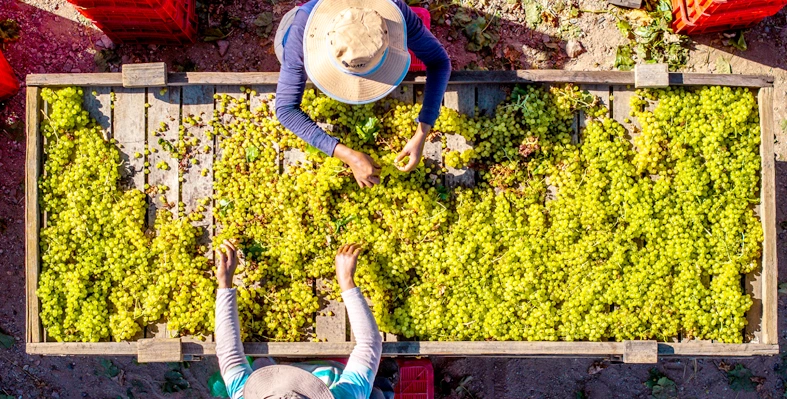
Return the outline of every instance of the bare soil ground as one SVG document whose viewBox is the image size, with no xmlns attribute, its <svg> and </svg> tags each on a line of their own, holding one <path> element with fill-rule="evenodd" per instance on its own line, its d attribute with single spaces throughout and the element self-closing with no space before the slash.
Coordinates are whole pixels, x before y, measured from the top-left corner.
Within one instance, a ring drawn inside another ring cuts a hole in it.
<svg viewBox="0 0 787 399">
<path fill-rule="evenodd" d="M 0 395 L 21 398 L 209 398 L 206 380 L 218 368 L 215 359 L 207 359 L 187 367 L 175 365 L 138 365 L 133 358 L 44 357 L 26 355 L 24 348 L 24 95 L 24 87 L 19 94 L 0 105 L 0 329 L 17 340 L 11 349 L 0 348 Z M 274 71 L 278 69 L 270 38 L 257 36 L 253 22 L 258 13 L 272 11 L 275 22 L 294 5 L 294 1 L 264 2 L 225 0 L 202 10 L 201 26 L 220 27 L 231 21 L 232 33 L 220 43 L 199 41 L 189 46 L 119 45 L 102 58 L 109 63 L 96 63 L 96 53 L 113 46 L 64 0 L 0 0 L 0 19 L 13 18 L 22 25 L 21 40 L 6 45 L 3 52 L 22 82 L 27 73 L 82 72 L 117 70 L 122 63 L 164 61 L 174 70 L 225 71 Z M 575 0 L 582 13 L 566 21 L 529 27 L 523 6 L 497 0 L 476 2 L 481 15 L 498 14 L 501 40 L 492 50 L 480 53 L 465 51 L 466 42 L 448 13 L 446 23 L 433 26 L 433 30 L 449 51 L 454 69 L 473 68 L 560 68 L 568 70 L 612 70 L 616 46 L 625 42 L 607 12 L 608 6 L 601 0 Z M 615 364 L 599 359 L 434 358 L 438 398 L 648 398 L 651 391 L 644 386 L 651 366 Z M 777 182 L 777 221 L 780 275 L 787 276 L 787 233 L 782 226 L 787 217 L 787 134 L 780 126 L 787 117 L 787 10 L 747 32 L 748 50 L 743 53 L 723 45 L 717 33 L 693 38 L 687 71 L 714 72 L 720 57 L 729 63 L 733 73 L 774 75 L 775 79 Z M 781 356 L 748 359 L 664 359 L 656 367 L 676 383 L 679 398 L 771 398 L 786 397 Z M 725 373 L 719 369 L 721 363 L 746 365 L 754 375 L 762 378 L 756 392 L 736 392 L 731 389 Z M 162 394 L 165 374 L 172 367 L 177 367 L 191 386 L 186 392 Z M 787 337 L 785 298 L 779 297 L 779 328 L 782 344 Z M 587 51 L 573 58 L 566 55 L 567 40 L 578 40 Z M 461 7 L 470 7 L 471 2 L 461 2 Z M 117 366 L 116 375 L 108 369 Z"/>
</svg>

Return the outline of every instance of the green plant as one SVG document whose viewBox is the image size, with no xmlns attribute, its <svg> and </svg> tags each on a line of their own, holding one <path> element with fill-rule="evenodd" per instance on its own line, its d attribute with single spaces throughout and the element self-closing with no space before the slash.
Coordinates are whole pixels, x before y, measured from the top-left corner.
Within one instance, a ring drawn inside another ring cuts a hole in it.
<svg viewBox="0 0 787 399">
<path fill-rule="evenodd" d="M 453 17 L 453 20 L 463 27 L 462 32 L 468 40 L 466 47 L 467 50 L 477 52 L 486 48 L 490 50 L 499 42 L 500 37 L 497 31 L 498 25 L 498 18 L 495 16 L 488 18 L 484 16 L 474 16 L 470 14 L 463 9 L 459 9 Z"/>
<path fill-rule="evenodd" d="M 686 46 L 689 40 L 686 36 L 675 34 L 670 27 L 673 19 L 671 4 L 666 0 L 659 0 L 658 3 L 649 2 L 647 6 L 648 11 L 636 10 L 631 11 L 618 17 L 617 26 L 622 35 L 629 39 L 629 43 L 618 47 L 616 56 L 615 67 L 621 70 L 631 70 L 637 62 L 648 63 L 667 63 L 671 70 L 676 70 L 686 65 L 689 52 Z"/>
<path fill-rule="evenodd" d="M 649 372 L 649 379 L 644 383 L 651 391 L 650 399 L 678 399 L 677 391 L 677 387 L 674 381 L 673 381 L 667 377 L 656 368 L 652 368 Z"/>
</svg>

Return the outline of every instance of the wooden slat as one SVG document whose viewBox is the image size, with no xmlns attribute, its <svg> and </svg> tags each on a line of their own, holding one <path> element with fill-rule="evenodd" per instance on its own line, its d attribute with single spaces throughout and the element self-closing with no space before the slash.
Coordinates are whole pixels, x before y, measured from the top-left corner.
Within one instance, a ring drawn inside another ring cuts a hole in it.
<svg viewBox="0 0 787 399">
<path fill-rule="evenodd" d="M 182 118 L 201 118 L 197 125 L 184 124 L 187 132 L 196 137 L 199 141 L 198 145 L 192 148 L 192 159 L 197 159 L 197 164 L 188 163 L 183 172 L 183 182 L 180 187 L 181 199 L 185 207 L 184 211 L 188 214 L 195 213 L 202 205 L 204 219 L 197 221 L 192 221 L 192 224 L 202 228 L 202 234 L 197 242 L 208 247 L 208 256 L 213 256 L 210 247 L 213 231 L 213 218 L 212 213 L 214 140 L 207 138 L 205 133 L 210 131 L 209 123 L 213 116 L 214 104 L 214 86 L 187 86 L 183 88 L 182 97 Z M 207 204 L 203 205 L 204 199 L 208 199 Z M 208 171 L 203 177 L 203 170 Z M 208 151 L 204 152 L 207 145 Z"/>
<path fill-rule="evenodd" d="M 522 70 L 516 71 L 453 71 L 449 81 L 456 83 L 472 84 L 495 83 L 533 83 L 537 82 L 558 83 L 631 85 L 635 84 L 633 72 L 611 71 Z M 276 84 L 278 80 L 278 72 L 256 72 L 234 73 L 212 72 L 189 72 L 185 73 L 169 73 L 167 85 L 171 86 L 194 85 L 235 85 Z M 670 85 L 722 85 L 734 87 L 773 87 L 774 78 L 770 76 L 756 75 L 734 75 L 691 73 L 669 73 Z M 31 74 L 27 76 L 27 86 L 51 86 L 74 85 L 91 87 L 100 86 L 122 86 L 122 77 L 121 73 L 86 73 L 84 74 Z M 425 83 L 425 73 L 412 73 L 405 76 L 404 83 Z"/>
<path fill-rule="evenodd" d="M 112 137 L 111 129 L 112 127 L 111 120 L 112 112 L 111 87 L 96 87 L 94 88 L 85 88 L 83 92 L 84 106 L 88 111 L 90 115 L 97 123 L 101 128 L 104 133 L 104 138 L 108 139 Z"/>
<path fill-rule="evenodd" d="M 579 89 L 584 90 L 597 97 L 602 105 L 607 107 L 611 113 L 611 108 L 609 102 L 609 98 L 610 86 L 601 84 L 599 85 L 581 85 Z M 584 112 L 582 110 L 579 114 L 579 125 L 580 129 L 586 127 L 587 118 Z"/>
<path fill-rule="evenodd" d="M 758 96 L 761 126 L 761 169 L 762 177 L 761 200 L 762 213 L 761 217 L 764 236 L 761 279 L 762 289 L 762 330 L 761 341 L 765 344 L 778 344 L 777 313 L 778 300 L 777 295 L 777 242 L 775 225 L 776 219 L 775 190 L 774 130 L 773 99 L 773 88 L 761 88 Z"/>
<path fill-rule="evenodd" d="M 324 293 L 327 292 L 330 282 L 325 280 L 319 279 L 317 285 L 317 294 L 321 305 L 320 310 L 316 318 L 316 334 L 318 339 L 328 342 L 344 342 L 348 341 L 347 332 L 348 325 L 347 321 L 345 304 L 336 300 L 329 300 Z"/>
<path fill-rule="evenodd" d="M 145 117 L 146 113 L 145 104 L 146 98 L 145 89 L 136 88 L 132 89 L 122 88 L 115 88 L 114 116 L 113 123 L 114 129 L 113 134 L 119 148 L 123 164 L 121 168 L 121 181 L 123 185 L 143 190 L 145 182 L 144 165 L 144 158 L 134 158 L 135 153 L 144 153 L 145 137 Z"/>
<path fill-rule="evenodd" d="M 25 190 L 25 280 L 27 305 L 26 310 L 26 343 L 37 343 L 42 341 L 42 328 L 39 316 L 39 303 L 36 293 L 40 269 L 39 246 L 39 229 L 41 225 L 40 211 L 38 197 L 38 179 L 42 171 L 43 153 L 43 144 L 40 132 L 41 112 L 40 88 L 28 87 L 26 91 L 26 124 L 27 136 L 26 145 Z"/>
<path fill-rule="evenodd" d="M 406 104 L 412 104 L 414 101 L 414 94 L 415 90 L 412 84 L 403 83 L 396 88 L 390 93 L 388 97 L 398 100 Z"/>
<path fill-rule="evenodd" d="M 128 64 L 122 65 L 122 71 L 121 75 L 123 87 L 131 88 L 140 87 L 146 87 L 167 86 L 167 65 L 163 62 L 156 63 Z"/>
<path fill-rule="evenodd" d="M 175 87 L 163 91 L 163 87 L 150 88 L 147 97 L 147 101 L 150 106 L 147 110 L 147 141 L 150 154 L 145 159 L 149 163 L 147 181 L 150 186 L 150 200 L 148 208 L 148 227 L 154 226 L 157 210 L 162 209 L 170 209 L 176 217 L 180 210 L 178 206 L 179 199 L 178 190 L 178 160 L 160 144 L 158 140 L 164 140 L 173 146 L 177 146 L 179 130 L 179 119 L 181 95 L 181 88 Z M 168 165 L 168 169 L 164 170 L 157 167 L 160 162 L 164 162 Z M 167 186 L 169 190 L 159 191 L 157 186 Z M 167 204 L 161 201 L 166 198 Z M 162 123 L 167 127 L 162 129 Z"/>
<path fill-rule="evenodd" d="M 506 93 L 503 85 L 497 84 L 484 84 L 476 86 L 477 93 L 476 97 L 477 99 L 476 103 L 481 114 L 489 116 L 494 116 L 496 107 L 506 99 Z"/>
<path fill-rule="evenodd" d="M 449 85 L 444 96 L 444 106 L 462 113 L 470 115 L 474 115 L 476 94 L 476 87 L 464 85 Z M 468 187 L 473 185 L 475 181 L 474 171 L 466 167 L 456 169 L 445 164 L 443 155 L 443 165 L 447 170 L 445 177 L 446 186 L 453 188 L 454 187 L 463 186 Z M 446 151 L 457 151 L 462 152 L 473 147 L 461 134 L 448 134 L 445 136 L 446 144 Z M 485 100 L 487 105 L 491 104 L 491 100 Z M 495 95 L 495 90 L 488 94 Z"/>
<path fill-rule="evenodd" d="M 640 130 L 640 126 L 637 120 L 630 116 L 630 100 L 635 94 L 635 89 L 631 86 L 612 86 L 612 97 L 610 101 L 612 104 L 611 112 L 613 119 L 620 123 L 632 136 L 636 136 Z M 625 122 L 627 118 L 630 122 Z"/>
<path fill-rule="evenodd" d="M 664 88 L 669 86 L 669 69 L 668 64 L 661 63 L 659 64 L 639 64 L 635 65 L 635 88 Z"/>
<path fill-rule="evenodd" d="M 487 341 L 465 342 L 434 342 L 402 341 L 383 343 L 383 356 L 409 355 L 432 356 L 497 356 L 514 357 L 547 356 L 587 357 L 624 356 L 624 342 L 509 342 Z M 670 343 L 658 343 L 658 356 L 663 357 L 678 356 L 709 357 L 744 357 L 774 355 L 779 354 L 779 346 L 774 344 Z M 244 352 L 250 356 L 313 357 L 347 356 L 355 346 L 352 342 L 332 343 L 298 342 L 294 343 L 262 342 L 258 343 L 244 343 Z M 137 342 L 102 342 L 100 343 L 31 343 L 26 346 L 27 354 L 50 355 L 137 355 Z M 182 355 L 187 356 L 215 355 L 215 342 L 182 342 Z"/>
</svg>

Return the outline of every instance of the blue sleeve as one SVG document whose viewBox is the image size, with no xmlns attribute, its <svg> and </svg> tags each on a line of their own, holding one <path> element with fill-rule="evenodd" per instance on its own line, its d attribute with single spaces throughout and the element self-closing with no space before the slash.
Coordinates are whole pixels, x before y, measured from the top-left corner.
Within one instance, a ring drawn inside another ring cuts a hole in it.
<svg viewBox="0 0 787 399">
<path fill-rule="evenodd" d="M 243 399 L 243 389 L 248 379 L 252 372 L 252 370 L 248 363 L 243 363 L 245 364 L 235 366 L 229 369 L 226 374 L 222 376 L 230 399 Z"/>
<path fill-rule="evenodd" d="M 451 72 L 450 58 L 442 45 L 425 26 L 417 15 L 410 8 L 403 0 L 394 0 L 401 10 L 405 18 L 407 30 L 407 47 L 426 65 L 426 82 L 424 92 L 423 106 L 419 115 L 419 121 L 433 126 L 439 115 L 441 105 Z"/>
<path fill-rule="evenodd" d="M 367 367 L 359 365 L 355 367 L 348 365 L 342 373 L 337 383 L 330 389 L 335 399 L 365 399 L 369 398 L 373 387 L 373 383 L 375 376 L 372 370 Z"/>
<path fill-rule="evenodd" d="M 290 28 L 284 48 L 283 63 L 281 68 L 277 86 L 275 105 L 276 115 L 281 124 L 306 142 L 330 156 L 332 156 L 338 140 L 324 132 L 300 107 L 307 78 L 303 57 L 303 40 L 304 28 L 309 16 L 306 11 L 298 10 Z"/>
</svg>

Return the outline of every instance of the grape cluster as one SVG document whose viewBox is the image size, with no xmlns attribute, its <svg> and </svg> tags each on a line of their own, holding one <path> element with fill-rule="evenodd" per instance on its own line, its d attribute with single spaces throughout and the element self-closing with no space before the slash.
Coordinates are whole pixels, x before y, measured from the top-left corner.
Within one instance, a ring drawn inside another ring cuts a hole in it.
<svg viewBox="0 0 787 399">
<path fill-rule="evenodd" d="M 611 118 L 594 97 L 568 85 L 544 89 L 532 86 L 516 88 L 492 116 L 469 117 L 444 108 L 430 135 L 442 139 L 457 133 L 473 144 L 473 152 L 444 151 L 445 164 L 454 168 L 471 164 L 478 172 L 475 187 L 452 190 L 442 185 L 442 169 L 424 161 L 407 175 L 394 168 L 395 155 L 413 133 L 420 105 L 388 100 L 365 106 L 344 105 L 314 91 L 306 91 L 302 108 L 348 146 L 367 153 L 383 166 L 380 185 L 360 191 L 347 167 L 308 148 L 275 120 L 269 96 L 257 110 L 250 110 L 248 100 L 221 96 L 213 123 L 221 128 L 223 157 L 215 165 L 216 222 L 223 228 L 213 243 L 239 236 L 247 257 L 241 275 L 240 306 L 245 339 L 298 340 L 313 337 L 313 316 L 321 297 L 338 298 L 338 288 L 332 278 L 332 256 L 343 242 L 362 242 L 366 251 L 359 261 L 357 278 L 383 331 L 424 340 L 535 340 L 668 339 L 679 336 L 740 343 L 751 298 L 741 289 L 740 277 L 757 267 L 763 233 L 751 206 L 758 203 L 759 165 L 759 126 L 755 99 L 747 90 L 712 87 L 639 92 L 631 106 L 642 127 L 633 145 L 625 128 Z M 378 117 L 383 128 L 371 143 L 359 139 L 353 129 L 371 117 Z M 589 117 L 579 137 L 573 135 L 573 122 L 580 111 Z M 649 100 L 659 100 L 654 110 L 645 110 Z"/>
<path fill-rule="evenodd" d="M 200 232 L 181 220 L 173 219 L 169 211 L 161 211 L 156 221 L 157 235 L 152 239 L 145 233 L 146 195 L 138 190 L 123 190 L 119 188 L 121 157 L 113 140 L 104 140 L 102 131 L 82 107 L 82 89 L 64 88 L 59 90 L 44 89 L 41 94 L 51 110 L 42 126 L 45 143 L 44 173 L 39 181 L 41 208 L 47 215 L 45 227 L 41 229 L 41 272 L 37 294 L 41 301 L 41 320 L 49 336 L 59 341 L 127 340 L 139 335 L 143 327 L 165 317 L 173 334 L 185 333 L 206 334 L 212 331 L 214 282 L 208 274 L 207 259 L 197 253 L 195 241 Z"/>
</svg>

